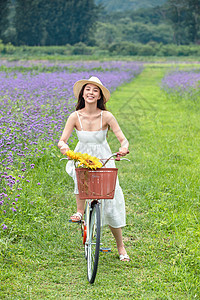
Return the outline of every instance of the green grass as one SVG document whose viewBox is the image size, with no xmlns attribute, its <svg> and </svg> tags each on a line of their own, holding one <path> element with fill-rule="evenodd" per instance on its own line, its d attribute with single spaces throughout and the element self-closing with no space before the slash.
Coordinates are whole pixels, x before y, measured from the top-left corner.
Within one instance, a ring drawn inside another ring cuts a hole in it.
<svg viewBox="0 0 200 300">
<path fill-rule="evenodd" d="M 94 285 L 88 284 L 86 276 L 86 262 L 84 258 L 79 225 L 68 223 L 69 217 L 76 207 L 73 192 L 73 182 L 65 172 L 65 161 L 59 162 L 59 151 L 55 149 L 53 155 L 47 152 L 45 157 L 35 160 L 36 167 L 30 175 L 32 179 L 26 192 L 23 196 L 24 207 L 13 222 L 13 227 L 8 236 L 4 235 L 0 241 L 1 277 L 0 298 L 4 299 L 144 299 L 200 299 L 200 287 L 199 240 L 200 236 L 199 213 L 200 204 L 199 199 L 200 190 L 199 179 L 199 112 L 200 104 L 180 99 L 174 99 L 167 96 L 159 87 L 161 80 L 169 66 L 150 65 L 131 83 L 121 86 L 112 94 L 108 108 L 113 112 L 130 142 L 130 155 L 131 163 L 124 162 L 118 163 L 120 182 L 126 199 L 127 225 L 123 231 L 124 241 L 131 259 L 131 263 L 123 263 L 119 261 L 114 241 L 108 228 L 104 228 L 104 239 L 106 246 L 111 246 L 112 250 L 111 254 L 100 254 L 100 262 L 97 277 Z M 108 139 L 113 150 L 117 150 L 116 140 L 110 132 Z M 35 182 L 41 182 L 41 186 L 36 186 Z"/>
<path fill-rule="evenodd" d="M 57 54 L 53 55 L 42 53 L 42 52 L 38 54 L 31 54 L 27 52 L 28 53 L 22 53 L 16 54 L 18 53 L 10 54 L 0 54 L 0 59 L 3 60 L 13 61 L 24 60 L 24 61 L 31 60 L 39 60 L 62 61 L 89 61 L 93 60 L 104 61 L 113 61 L 117 60 L 124 61 L 132 61 L 151 62 L 158 63 L 156 62 L 165 63 L 170 62 L 176 65 L 179 63 L 185 63 L 190 62 L 199 63 L 199 57 L 197 56 L 132 56 L 110 55 L 100 54 L 94 55 L 96 54 L 90 55 L 61 55 Z"/>
</svg>

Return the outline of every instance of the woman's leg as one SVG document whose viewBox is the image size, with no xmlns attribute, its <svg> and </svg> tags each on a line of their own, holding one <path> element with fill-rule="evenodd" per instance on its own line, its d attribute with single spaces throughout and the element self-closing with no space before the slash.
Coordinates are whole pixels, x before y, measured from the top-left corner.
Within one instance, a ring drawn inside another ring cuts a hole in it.
<svg viewBox="0 0 200 300">
<path fill-rule="evenodd" d="M 122 236 L 122 229 L 120 228 L 114 228 L 110 226 L 111 231 L 115 238 L 117 245 L 119 255 L 126 255 L 127 253 L 124 246 Z M 124 261 L 129 261 L 129 259 L 124 259 Z"/>
<path fill-rule="evenodd" d="M 78 212 L 82 214 L 83 217 L 85 206 L 85 202 L 84 200 L 80 200 L 79 198 L 79 194 L 76 194 L 77 211 Z M 70 219 L 74 221 L 79 221 L 80 219 L 80 217 L 78 216 L 71 216 L 71 217 Z"/>
</svg>

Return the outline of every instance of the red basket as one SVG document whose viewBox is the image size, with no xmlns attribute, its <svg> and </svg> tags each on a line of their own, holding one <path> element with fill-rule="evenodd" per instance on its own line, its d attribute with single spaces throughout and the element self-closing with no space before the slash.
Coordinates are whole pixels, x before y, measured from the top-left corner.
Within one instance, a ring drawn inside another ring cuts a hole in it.
<svg viewBox="0 0 200 300">
<path fill-rule="evenodd" d="M 94 170 L 90 170 L 86 168 L 76 168 L 76 174 L 80 199 L 113 199 L 114 195 L 117 176 L 118 169 L 116 168 L 105 168 Z"/>
</svg>

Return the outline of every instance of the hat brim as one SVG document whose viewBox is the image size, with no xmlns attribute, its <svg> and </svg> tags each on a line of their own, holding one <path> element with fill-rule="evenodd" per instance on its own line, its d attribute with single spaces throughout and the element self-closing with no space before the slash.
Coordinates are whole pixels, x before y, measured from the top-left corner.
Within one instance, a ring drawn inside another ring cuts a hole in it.
<svg viewBox="0 0 200 300">
<path fill-rule="evenodd" d="M 101 90 L 103 94 L 103 99 L 105 104 L 109 99 L 110 97 L 110 93 L 108 89 L 102 85 L 100 84 L 95 81 L 88 80 L 84 79 L 86 80 L 82 79 L 84 80 L 80 80 L 75 83 L 73 89 L 74 94 L 77 99 L 78 99 L 80 93 L 83 86 L 90 83 L 95 85 L 99 87 Z"/>
</svg>

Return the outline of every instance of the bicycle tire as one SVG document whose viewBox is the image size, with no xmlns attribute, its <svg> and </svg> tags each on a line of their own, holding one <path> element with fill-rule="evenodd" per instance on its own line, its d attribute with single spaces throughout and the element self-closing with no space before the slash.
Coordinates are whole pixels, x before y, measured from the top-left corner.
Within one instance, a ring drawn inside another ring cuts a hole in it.
<svg viewBox="0 0 200 300">
<path fill-rule="evenodd" d="M 101 229 L 100 216 L 100 211 L 99 204 L 97 203 L 95 204 L 94 204 L 90 213 L 89 235 L 88 241 L 87 252 L 87 272 L 88 280 L 91 284 L 94 283 L 96 277 L 98 265 L 99 258 L 100 244 L 100 233 Z"/>
</svg>

